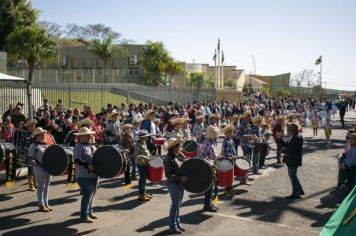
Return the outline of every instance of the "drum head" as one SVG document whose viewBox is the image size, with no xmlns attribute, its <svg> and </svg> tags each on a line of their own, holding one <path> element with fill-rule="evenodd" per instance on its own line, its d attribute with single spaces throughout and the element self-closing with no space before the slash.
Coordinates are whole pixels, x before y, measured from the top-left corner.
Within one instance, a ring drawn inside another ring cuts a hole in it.
<svg viewBox="0 0 356 236">
<path fill-rule="evenodd" d="M 235 162 L 236 166 L 242 170 L 249 170 L 251 166 L 250 167 L 250 163 L 247 159 L 243 158 L 239 158 L 235 160 Z"/>
<path fill-rule="evenodd" d="M 149 161 L 149 165 L 154 168 L 158 168 L 163 167 L 163 158 L 160 156 L 155 156 L 154 159 L 153 159 Z"/>
<path fill-rule="evenodd" d="M 189 159 L 182 164 L 179 170 L 179 176 L 187 176 L 190 178 L 186 181 L 181 183 L 182 187 L 187 191 L 193 193 L 204 193 L 213 185 L 214 181 L 214 175 L 213 168 L 205 161 L 201 159 L 195 158 L 191 158 L 193 159 Z"/>
<path fill-rule="evenodd" d="M 94 167 L 94 169 L 98 176 L 102 177 L 103 178 L 112 178 L 116 176 L 122 169 L 123 168 L 124 160 L 123 156 L 119 150 L 113 146 L 106 145 L 98 148 L 95 152 L 93 156 L 92 163 Z"/>
<path fill-rule="evenodd" d="M 185 141 L 183 144 L 183 150 L 185 150 L 187 152 L 193 152 L 197 150 L 198 149 L 198 145 L 197 142 L 196 142 L 192 140 L 187 140 L 189 141 Z"/>
<path fill-rule="evenodd" d="M 42 163 L 43 167 L 50 175 L 55 176 L 63 174 L 66 170 L 68 166 L 69 158 L 64 148 L 59 145 L 54 144 L 54 145 L 49 146 L 45 151 L 43 155 L 43 159 Z"/>
<path fill-rule="evenodd" d="M 232 160 L 228 158 L 221 158 L 217 160 L 216 161 L 215 168 L 220 171 L 222 172 L 226 172 L 233 169 L 234 165 L 234 164 Z"/>
</svg>

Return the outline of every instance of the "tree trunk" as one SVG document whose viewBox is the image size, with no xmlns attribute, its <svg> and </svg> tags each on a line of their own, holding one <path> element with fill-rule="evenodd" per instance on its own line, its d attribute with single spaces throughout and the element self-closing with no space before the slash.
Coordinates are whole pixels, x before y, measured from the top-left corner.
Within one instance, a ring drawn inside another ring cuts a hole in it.
<svg viewBox="0 0 356 236">
<path fill-rule="evenodd" d="M 28 117 L 29 119 L 33 119 L 32 101 L 32 78 L 34 70 L 34 63 L 28 63 L 29 68 L 28 75 L 28 80 L 26 82 L 26 88 L 28 104 Z"/>
</svg>

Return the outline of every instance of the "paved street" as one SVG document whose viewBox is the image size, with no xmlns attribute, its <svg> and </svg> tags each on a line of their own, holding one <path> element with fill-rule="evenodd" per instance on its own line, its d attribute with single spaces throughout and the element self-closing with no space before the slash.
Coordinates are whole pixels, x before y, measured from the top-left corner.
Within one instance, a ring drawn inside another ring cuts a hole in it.
<svg viewBox="0 0 356 236">
<path fill-rule="evenodd" d="M 232 199 L 227 197 L 220 191 L 219 202 L 220 209 L 218 213 L 205 213 L 201 211 L 203 204 L 203 196 L 195 195 L 185 192 L 184 203 L 181 212 L 181 220 L 187 231 L 186 235 L 318 235 L 323 226 L 340 203 L 345 194 L 345 189 L 336 189 L 336 156 L 344 148 L 346 131 L 340 128 L 339 123 L 334 120 L 334 128 L 332 138 L 332 144 L 327 144 L 324 139 L 324 131 L 320 129 L 318 137 L 314 138 L 310 129 L 306 128 L 303 134 L 305 138 L 303 164 L 298 173 L 306 194 L 303 200 L 295 201 L 285 200 L 284 196 L 291 194 L 291 188 L 286 167 L 276 164 L 274 147 L 267 161 L 269 168 L 265 170 L 261 176 L 249 176 L 251 186 L 235 186 L 235 195 Z M 132 189 L 127 189 L 123 187 L 122 177 L 108 180 L 101 180 L 101 187 L 98 191 L 94 203 L 95 211 L 100 218 L 93 224 L 80 224 L 79 219 L 79 211 L 80 199 L 79 190 L 72 190 L 65 187 L 64 177 L 55 177 L 50 188 L 50 204 L 55 210 L 50 213 L 43 213 L 37 212 L 36 193 L 27 191 L 26 180 L 19 180 L 14 188 L 0 187 L 0 235 L 49 235 L 53 236 L 58 235 L 163 235 L 167 234 L 168 214 L 170 203 L 169 194 L 163 185 L 149 185 L 148 190 L 154 197 L 149 203 L 141 203 L 136 200 L 138 192 L 137 187 L 137 181 L 133 182 Z M 348 112 L 346 118 L 347 122 L 356 121 L 356 112 Z"/>
</svg>

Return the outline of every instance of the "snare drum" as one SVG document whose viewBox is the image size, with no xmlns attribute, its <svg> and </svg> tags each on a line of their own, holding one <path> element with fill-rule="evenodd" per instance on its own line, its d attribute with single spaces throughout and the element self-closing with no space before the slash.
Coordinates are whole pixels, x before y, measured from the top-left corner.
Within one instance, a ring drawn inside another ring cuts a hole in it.
<svg viewBox="0 0 356 236">
<path fill-rule="evenodd" d="M 153 138 L 153 144 L 158 145 L 164 145 L 166 141 L 166 139 L 164 138 Z"/>
<path fill-rule="evenodd" d="M 245 158 L 238 158 L 235 160 L 234 171 L 234 175 L 238 177 L 243 178 L 247 176 L 248 172 L 249 171 L 251 166 L 249 161 Z"/>
<path fill-rule="evenodd" d="M 6 170 L 6 158 L 9 152 L 15 152 L 15 148 L 14 144 L 5 142 L 0 142 L 0 171 L 2 170 Z M 13 156 L 15 156 L 15 153 L 13 153 Z"/>
<path fill-rule="evenodd" d="M 43 168 L 51 175 L 54 176 L 62 175 L 67 173 L 68 164 L 70 160 L 73 156 L 73 147 L 62 145 L 60 145 L 54 144 L 50 146 L 44 151 L 42 163 Z"/>
<path fill-rule="evenodd" d="M 192 158 L 187 160 L 180 166 L 179 171 L 179 176 L 187 176 L 188 180 L 184 182 L 181 182 L 182 187 L 187 191 L 193 193 L 203 193 L 210 189 L 213 185 L 215 181 L 215 175 L 214 170 L 211 164 L 207 161 L 203 159 L 197 158 Z"/>
<path fill-rule="evenodd" d="M 148 162 L 147 167 L 147 178 L 150 182 L 154 183 L 159 182 L 163 180 L 163 176 L 164 168 L 163 161 L 163 157 L 159 156 L 155 156 Z"/>
<path fill-rule="evenodd" d="M 229 158 L 221 158 L 215 161 L 215 168 L 216 172 L 218 185 L 221 187 L 229 187 L 232 185 L 234 178 L 234 162 Z"/>
<path fill-rule="evenodd" d="M 116 176 L 119 176 L 124 171 L 125 167 L 127 164 L 127 159 L 123 149 L 122 149 L 117 145 L 105 145 L 100 147 L 95 151 L 92 159 L 92 163 L 94 167 L 94 170 L 99 177 L 106 178 L 112 178 Z"/>
<path fill-rule="evenodd" d="M 198 157 L 198 143 L 192 140 L 188 140 L 183 143 L 183 148 L 182 152 L 186 158 Z"/>
</svg>

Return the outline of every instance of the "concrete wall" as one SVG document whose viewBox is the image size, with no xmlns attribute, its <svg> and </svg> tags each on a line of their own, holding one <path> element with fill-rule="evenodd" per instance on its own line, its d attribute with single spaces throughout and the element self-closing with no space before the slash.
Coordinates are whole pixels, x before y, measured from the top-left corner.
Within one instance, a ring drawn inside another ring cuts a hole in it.
<svg viewBox="0 0 356 236">
<path fill-rule="evenodd" d="M 226 89 L 222 90 L 217 90 L 216 93 L 216 101 L 220 101 L 225 98 L 226 99 L 232 103 L 240 103 L 242 95 L 242 93 L 238 91 L 234 90 Z"/>
</svg>

